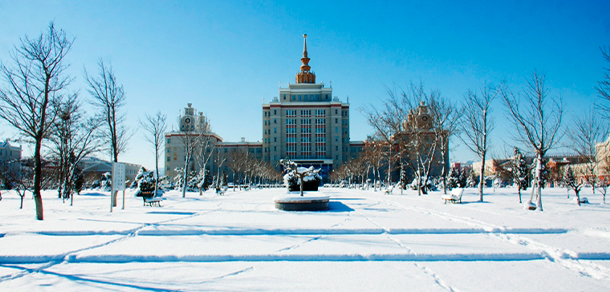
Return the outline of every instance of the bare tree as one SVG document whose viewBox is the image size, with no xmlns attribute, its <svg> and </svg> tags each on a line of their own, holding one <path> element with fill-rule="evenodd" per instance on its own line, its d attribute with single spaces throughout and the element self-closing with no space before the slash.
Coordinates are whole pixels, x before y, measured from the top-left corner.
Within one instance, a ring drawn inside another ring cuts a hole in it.
<svg viewBox="0 0 610 292">
<path fill-rule="evenodd" d="M 214 153 L 215 148 L 216 144 L 214 140 L 215 138 L 211 132 L 211 127 L 208 121 L 202 113 L 200 113 L 199 122 L 196 134 L 195 149 L 194 155 L 195 159 L 198 164 L 199 171 L 202 173 L 202 177 L 201 181 L 198 186 L 199 191 L 201 196 L 203 191 L 203 186 L 207 179 L 207 171 L 206 173 L 207 166 Z"/>
<path fill-rule="evenodd" d="M 441 155 L 442 173 L 441 172 L 443 183 L 443 191 L 446 195 L 447 189 L 447 179 L 449 172 L 448 166 L 446 162 L 449 158 L 449 141 L 454 134 L 458 133 L 460 119 L 462 112 L 457 106 L 448 100 L 440 97 L 431 100 L 430 110 L 434 126 L 433 128 L 439 147 L 439 151 Z"/>
<path fill-rule="evenodd" d="M 100 120 L 95 117 L 85 117 L 80 109 L 80 104 L 77 100 L 77 96 L 73 95 L 68 99 L 62 102 L 58 108 L 59 119 L 54 126 L 55 130 L 50 139 L 53 145 L 51 150 L 60 162 L 60 179 L 58 188 L 60 196 L 64 199 L 69 198 L 73 206 L 73 197 L 72 193 L 75 188 L 76 177 L 82 174 L 78 173 L 78 163 L 84 158 L 100 150 L 102 146 L 102 142 L 98 130 L 101 125 Z M 63 197 L 61 195 L 63 190 Z"/>
<path fill-rule="evenodd" d="M 490 143 L 490 134 L 494 128 L 494 122 L 490 115 L 492 110 L 491 105 L 497 95 L 497 91 L 490 85 L 486 84 L 480 89 L 480 94 L 478 95 L 474 92 L 469 90 L 465 95 L 464 114 L 460 127 L 462 134 L 460 138 L 470 150 L 478 155 L 481 160 L 480 174 L 478 190 L 479 192 L 479 201 L 483 202 L 483 189 L 485 177 L 485 162 Z"/>
<path fill-rule="evenodd" d="M 109 149 L 112 161 L 117 162 L 119 155 L 125 151 L 128 141 L 134 133 L 130 133 L 124 125 L 125 118 L 125 114 L 120 112 L 126 103 L 126 95 L 125 97 L 123 86 L 117 82 L 116 77 L 111 65 L 106 65 L 101 59 L 98 61 L 99 73 L 97 77 L 89 76 L 85 69 L 85 77 L 89 86 L 88 91 L 93 98 L 92 103 L 99 111 L 99 117 L 103 122 L 105 128 L 104 135 L 109 144 Z M 113 206 L 117 206 L 117 190 L 112 196 Z"/>
<path fill-rule="evenodd" d="M 429 178 L 430 171 L 437 155 L 438 147 L 438 137 L 433 129 L 435 121 L 430 121 L 431 127 L 421 127 L 420 121 L 410 120 L 422 106 L 429 110 L 434 100 L 440 100 L 440 93 L 436 91 L 425 92 L 423 84 L 411 83 L 408 91 L 402 90 L 398 91 L 387 88 L 389 98 L 385 101 L 382 110 L 372 107 L 360 109 L 366 117 L 368 122 L 375 130 L 375 136 L 388 144 L 397 146 L 396 152 L 392 147 L 388 147 L 388 187 L 390 183 L 390 175 L 395 162 L 400 161 L 401 168 L 408 167 L 414 174 L 418 182 L 418 192 L 422 193 L 422 186 L 426 185 Z"/>
<path fill-rule="evenodd" d="M 584 168 L 586 169 L 585 178 L 592 187 L 593 194 L 595 194 L 595 189 L 597 181 L 597 175 L 596 170 L 599 164 L 598 157 L 596 149 L 596 145 L 604 140 L 607 136 L 608 132 L 608 128 L 606 124 L 600 120 L 594 108 L 592 108 L 583 115 L 576 116 L 571 127 L 567 132 L 570 140 L 571 141 L 570 146 L 581 158 L 585 164 Z"/>
<path fill-rule="evenodd" d="M 531 77 L 527 80 L 527 84 L 522 93 L 525 104 L 521 107 L 519 96 L 517 96 L 508 89 L 502 86 L 501 91 L 503 99 L 510 114 L 510 117 L 517 131 L 517 138 L 522 143 L 530 148 L 536 154 L 535 183 L 532 187 L 536 189 L 536 206 L 538 210 L 543 211 L 541 190 L 542 186 L 542 174 L 544 157 L 547 151 L 554 147 L 562 135 L 561 127 L 563 115 L 563 105 L 561 97 L 551 98 L 549 104 L 549 90 L 546 86 L 545 81 L 545 76 L 534 72 Z"/>
<path fill-rule="evenodd" d="M 601 99 L 605 102 L 610 102 L 610 68 L 605 68 L 604 80 L 598 81 L 598 85 L 596 89 Z M 610 119 L 610 106 L 606 104 L 602 104 L 599 106 L 602 110 L 602 114 L 606 119 Z M 600 49 L 604 58 L 608 62 L 610 62 L 610 47 L 601 47 Z"/>
<path fill-rule="evenodd" d="M 48 33 L 43 33 L 37 38 L 31 39 L 26 36 L 11 54 L 13 66 L 9 68 L 3 64 L 0 69 L 5 84 L 0 90 L 0 117 L 17 129 L 24 136 L 34 141 L 34 189 L 33 193 L 36 205 L 36 216 L 38 220 L 43 220 L 43 204 L 41 194 L 42 172 L 42 161 L 41 152 L 43 144 L 43 140 L 49 138 L 51 127 L 57 116 L 55 106 L 62 97 L 63 92 L 70 83 L 72 79 L 64 73 L 68 66 L 65 62 L 65 58 L 71 47 L 73 40 L 68 39 L 63 30 L 57 31 L 52 21 L 48 28 Z"/>
<path fill-rule="evenodd" d="M 387 161 L 387 156 L 388 152 L 387 150 L 390 146 L 379 139 L 374 137 L 370 137 L 364 142 L 364 146 L 362 150 L 365 158 L 373 167 L 374 187 L 374 191 L 377 191 L 377 187 L 378 183 L 381 179 L 381 169 L 384 165 L 384 162 Z"/>
<path fill-rule="evenodd" d="M 140 124 L 145 131 L 146 131 L 148 135 L 145 135 L 145 139 L 151 143 L 154 147 L 155 159 L 155 169 L 156 173 L 155 182 L 155 197 L 157 194 L 158 189 L 159 173 L 159 161 L 160 153 L 162 149 L 164 141 L 164 135 L 167 128 L 166 123 L 166 116 L 159 111 L 155 115 L 151 116 L 147 114 L 145 116 L 145 121 L 140 121 Z"/>
<path fill-rule="evenodd" d="M 194 132 L 195 131 L 194 127 L 184 126 L 186 127 L 181 127 L 181 135 L 178 137 L 184 148 L 185 159 L 183 168 L 181 168 L 182 172 L 182 197 L 185 198 L 186 196 L 186 191 L 188 187 L 188 182 L 189 166 L 193 168 L 192 162 L 196 150 L 197 144 L 197 137 Z"/>
</svg>

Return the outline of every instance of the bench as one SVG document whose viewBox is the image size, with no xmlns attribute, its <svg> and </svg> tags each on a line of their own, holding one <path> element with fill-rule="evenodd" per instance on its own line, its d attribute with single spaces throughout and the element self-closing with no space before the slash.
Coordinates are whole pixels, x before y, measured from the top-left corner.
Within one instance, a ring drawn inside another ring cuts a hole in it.
<svg viewBox="0 0 610 292">
<path fill-rule="evenodd" d="M 144 202 L 144 206 L 148 205 L 147 204 L 152 207 L 152 206 L 156 204 L 159 207 L 161 207 L 160 203 L 162 200 L 162 198 L 158 197 L 143 197 Z"/>
<path fill-rule="evenodd" d="M 385 195 L 392 194 L 393 190 L 393 186 L 390 186 L 385 190 L 383 192 Z"/>
<path fill-rule="evenodd" d="M 225 188 L 218 188 L 216 189 L 216 193 L 217 195 L 221 195 L 221 196 L 225 194 L 223 193 L 225 193 L 227 189 Z"/>
<path fill-rule="evenodd" d="M 445 205 L 447 202 L 456 203 L 460 203 L 461 205 L 461 201 L 462 195 L 464 190 L 461 188 L 455 188 L 457 189 L 453 189 L 450 194 L 446 194 L 441 197 L 444 201 Z"/>
</svg>

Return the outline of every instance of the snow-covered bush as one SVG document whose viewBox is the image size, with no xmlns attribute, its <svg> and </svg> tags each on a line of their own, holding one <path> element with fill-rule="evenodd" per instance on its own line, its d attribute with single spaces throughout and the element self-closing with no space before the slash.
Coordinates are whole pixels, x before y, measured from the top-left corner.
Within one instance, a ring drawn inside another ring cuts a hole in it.
<svg viewBox="0 0 610 292">
<path fill-rule="evenodd" d="M 139 187 L 138 191 L 135 194 L 135 196 L 151 197 L 156 196 L 161 196 L 164 192 L 161 188 L 157 188 L 157 193 L 158 194 L 154 195 L 155 191 L 155 184 L 154 171 L 148 171 L 142 166 L 136 176 L 135 181 Z"/>
<path fill-rule="evenodd" d="M 308 175 L 304 177 L 303 191 L 317 191 L 320 184 L 322 180 L 321 176 L 316 172 Z M 292 172 L 288 172 L 283 177 L 284 181 L 284 185 L 291 191 L 300 191 L 300 179 Z M 299 167 L 298 170 L 300 172 L 305 172 L 309 170 L 303 167 Z"/>
<path fill-rule="evenodd" d="M 421 185 L 421 190 L 423 194 L 427 194 L 429 190 L 430 191 L 435 191 L 437 190 L 436 186 L 432 183 L 432 179 L 430 179 L 426 180 L 425 177 L 421 177 L 419 185 Z M 414 178 L 410 185 L 411 190 L 416 190 L 418 189 L 418 185 L 417 178 Z M 427 182 L 424 186 L 424 181 L 428 181 Z"/>
<path fill-rule="evenodd" d="M 284 175 L 284 183 L 287 188 L 291 191 L 295 191 L 300 190 L 302 197 L 304 191 L 317 191 L 322 179 L 318 174 L 321 169 L 314 169 L 312 165 L 310 168 L 299 167 L 298 164 L 292 161 L 283 159 L 279 161 L 285 168 L 286 175 Z"/>
<path fill-rule="evenodd" d="M 111 191 L 112 185 L 112 180 L 111 173 L 109 172 L 105 172 L 107 173 L 102 174 L 101 183 L 101 189 L 102 187 L 104 191 Z"/>
</svg>

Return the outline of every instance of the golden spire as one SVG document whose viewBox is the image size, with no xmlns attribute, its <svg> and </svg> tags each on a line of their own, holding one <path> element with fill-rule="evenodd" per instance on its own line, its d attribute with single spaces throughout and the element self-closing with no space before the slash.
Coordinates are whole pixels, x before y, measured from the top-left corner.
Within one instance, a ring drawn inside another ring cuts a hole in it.
<svg viewBox="0 0 610 292">
<path fill-rule="evenodd" d="M 315 83 L 315 73 L 311 72 L 310 73 L 311 67 L 307 64 L 310 60 L 310 58 L 308 58 L 307 48 L 307 44 L 306 40 L 307 36 L 308 35 L 304 34 L 303 58 L 301 58 L 302 64 L 300 67 L 301 72 L 297 73 L 296 80 L 297 83 Z"/>
<path fill-rule="evenodd" d="M 300 66 L 301 71 L 305 71 L 306 72 L 310 71 L 311 67 L 308 64 L 309 60 L 307 50 L 307 45 L 306 41 L 307 35 L 305 34 L 302 36 L 304 37 L 304 41 L 303 58 L 301 58 L 302 64 L 301 68 Z"/>
</svg>

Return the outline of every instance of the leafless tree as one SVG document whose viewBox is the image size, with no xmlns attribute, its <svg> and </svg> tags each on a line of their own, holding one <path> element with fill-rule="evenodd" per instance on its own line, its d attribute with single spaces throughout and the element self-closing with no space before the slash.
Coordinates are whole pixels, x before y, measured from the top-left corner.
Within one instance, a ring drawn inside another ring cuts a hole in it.
<svg viewBox="0 0 610 292">
<path fill-rule="evenodd" d="M 182 197 L 185 198 L 186 196 L 186 191 L 188 187 L 188 183 L 189 167 L 191 168 L 190 170 L 194 171 L 194 167 L 191 163 L 193 159 L 197 146 L 197 135 L 195 135 L 195 128 L 186 126 L 187 127 L 181 127 L 179 139 L 180 142 L 184 148 L 184 152 L 185 158 L 184 163 L 184 167 L 181 168 L 182 174 Z M 180 123 L 180 121 L 177 122 Z"/>
<path fill-rule="evenodd" d="M 47 33 L 43 33 L 37 38 L 31 39 L 26 36 L 11 54 L 13 63 L 11 67 L 0 65 L 0 71 L 4 80 L 4 85 L 0 90 L 0 117 L 17 129 L 23 135 L 34 141 L 34 189 L 33 193 L 36 204 L 36 216 L 38 220 L 43 220 L 43 204 L 41 194 L 42 172 L 42 161 L 41 152 L 44 140 L 49 138 L 51 127 L 57 116 L 55 105 L 61 100 L 65 90 L 70 83 L 72 79 L 64 73 L 68 66 L 65 62 L 65 58 L 71 47 L 73 40 L 66 37 L 66 33 L 62 30 L 57 30 L 51 21 Z"/>
<path fill-rule="evenodd" d="M 545 80 L 545 76 L 534 72 L 531 77 L 527 80 L 527 85 L 523 90 L 521 98 L 526 102 L 521 106 L 519 95 L 516 95 L 506 87 L 501 87 L 501 92 L 503 99 L 510 114 L 510 117 L 518 133 L 517 139 L 532 150 L 536 154 L 535 183 L 532 187 L 536 189 L 536 206 L 538 210 L 543 211 L 541 190 L 542 186 L 542 174 L 544 157 L 547 151 L 554 147 L 563 134 L 562 130 L 563 104 L 561 97 L 549 98 L 549 90 L 546 86 Z"/>
<path fill-rule="evenodd" d="M 438 138 L 433 130 L 429 129 L 425 130 L 419 128 L 419 124 L 408 120 L 410 114 L 414 113 L 422 104 L 429 106 L 433 104 L 432 100 L 440 100 L 440 93 L 436 91 L 426 92 L 422 83 L 411 83 L 408 90 L 399 90 L 387 88 L 388 98 L 380 110 L 374 107 L 362 108 L 361 112 L 366 116 L 368 123 L 375 129 L 375 136 L 390 145 L 396 145 L 398 149 L 388 148 L 388 187 L 390 183 L 390 177 L 393 165 L 399 161 L 402 166 L 406 166 L 410 168 L 418 181 L 418 189 L 421 194 L 421 184 L 426 185 L 438 148 Z M 401 132 L 404 139 L 396 139 Z"/>
<path fill-rule="evenodd" d="M 606 124 L 600 120 L 598 115 L 594 108 L 592 108 L 583 115 L 576 116 L 573 120 L 571 127 L 567 132 L 570 140 L 570 146 L 581 158 L 585 165 L 584 167 L 586 171 L 585 178 L 592 187 L 593 194 L 594 194 L 597 181 L 597 175 L 596 170 L 599 164 L 596 148 L 596 144 L 602 142 L 607 136 L 608 132 L 608 128 Z"/>
<path fill-rule="evenodd" d="M 156 173 L 155 184 L 155 197 L 158 190 L 159 170 L 159 161 L 160 153 L 164 144 L 164 135 L 167 128 L 166 123 L 166 116 L 159 111 L 155 115 L 151 116 L 147 114 L 145 116 L 145 121 L 140 120 L 140 124 L 147 133 L 147 135 L 145 135 L 145 139 L 151 143 L 154 147 L 155 159 L 155 169 Z"/>
<path fill-rule="evenodd" d="M 449 142 L 452 136 L 458 133 L 460 118 L 463 110 L 458 108 L 455 104 L 446 99 L 440 97 L 432 100 L 431 101 L 430 109 L 433 122 L 436 139 L 438 140 L 439 150 L 441 157 L 442 170 L 443 188 L 445 194 L 447 191 L 447 178 L 449 174 L 448 166 L 445 162 L 449 160 Z"/>
<path fill-rule="evenodd" d="M 200 184 L 198 187 L 201 196 L 203 191 L 203 184 L 206 180 L 206 169 L 208 164 L 214 153 L 215 148 L 216 144 L 214 141 L 215 137 L 211 134 L 211 127 L 209 123 L 201 112 L 199 118 L 200 122 L 197 128 L 196 134 L 195 147 L 195 151 L 194 156 L 195 160 L 198 164 L 199 169 L 202 174 L 202 179 Z"/>
<path fill-rule="evenodd" d="M 125 151 L 129 139 L 133 136 L 124 125 L 125 119 L 125 114 L 120 112 L 126 103 L 126 95 L 125 97 L 123 86 L 117 82 L 116 77 L 111 65 L 106 65 L 101 59 L 98 61 L 99 73 L 97 77 L 89 76 L 85 69 L 85 77 L 89 86 L 88 92 L 92 95 L 92 105 L 96 107 L 99 111 L 99 117 L 103 122 L 105 129 L 104 136 L 109 145 L 109 149 L 112 161 L 117 162 L 119 155 Z M 117 206 L 117 191 L 112 196 L 113 206 Z"/>
<path fill-rule="evenodd" d="M 365 142 L 365 144 L 362 150 L 364 155 L 366 159 L 370 164 L 373 168 L 374 186 L 374 190 L 377 191 L 378 182 L 381 178 L 381 169 L 384 165 L 384 163 L 387 159 L 388 149 L 390 145 L 381 141 L 380 139 L 373 137 L 369 137 Z"/>
<path fill-rule="evenodd" d="M 72 192 L 74 189 L 76 176 L 79 175 L 77 164 L 84 158 L 100 150 L 103 144 L 98 130 L 101 125 L 100 120 L 95 117 L 85 117 L 81 109 L 76 95 L 72 95 L 71 97 L 61 103 L 58 108 L 59 118 L 54 125 L 54 131 L 50 138 L 52 145 L 51 150 L 59 162 L 60 179 L 58 188 L 60 196 L 65 199 L 70 197 L 71 205 L 73 205 L 73 197 Z"/>
<path fill-rule="evenodd" d="M 596 89 L 600 98 L 605 102 L 599 106 L 602 111 L 602 115 L 607 119 L 610 119 L 610 106 L 604 103 L 610 102 L 610 68 L 605 68 L 604 80 L 598 81 L 598 85 Z M 610 47 L 601 47 L 600 49 L 604 58 L 608 62 L 610 62 Z"/>
<path fill-rule="evenodd" d="M 479 193 L 479 201 L 483 202 L 483 190 L 485 179 L 485 162 L 490 143 L 490 135 L 494 128 L 494 119 L 490 116 L 492 108 L 491 105 L 498 93 L 491 85 L 485 84 L 480 90 L 480 95 L 470 90 L 466 93 L 464 104 L 463 117 L 459 126 L 462 134 L 460 138 L 470 150 L 478 155 L 481 160 L 480 176 L 478 189 Z"/>
</svg>

